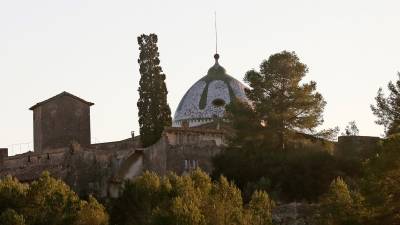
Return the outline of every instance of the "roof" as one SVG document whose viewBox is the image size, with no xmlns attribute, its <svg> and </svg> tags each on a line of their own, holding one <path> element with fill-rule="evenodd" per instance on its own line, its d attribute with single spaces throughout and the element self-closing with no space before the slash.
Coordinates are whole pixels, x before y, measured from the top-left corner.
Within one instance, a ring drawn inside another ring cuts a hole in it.
<svg viewBox="0 0 400 225">
<path fill-rule="evenodd" d="M 239 99 L 242 101 L 248 102 L 245 92 L 246 86 L 231 76 L 227 74 L 225 69 L 218 63 L 219 55 L 217 54 L 214 56 L 215 60 L 215 64 L 209 69 L 207 74 L 190 87 L 181 100 L 176 110 L 174 118 L 175 123 L 186 120 L 191 121 L 196 121 L 209 120 L 215 117 L 223 118 L 225 111 L 225 106 L 235 99 Z"/>
<path fill-rule="evenodd" d="M 94 105 L 94 103 L 86 101 L 76 96 L 65 91 L 61 93 L 44 101 L 38 103 L 29 108 L 30 110 L 34 110 L 35 108 L 40 106 L 46 103 L 61 97 L 67 96 L 79 101 L 90 106 Z"/>
</svg>

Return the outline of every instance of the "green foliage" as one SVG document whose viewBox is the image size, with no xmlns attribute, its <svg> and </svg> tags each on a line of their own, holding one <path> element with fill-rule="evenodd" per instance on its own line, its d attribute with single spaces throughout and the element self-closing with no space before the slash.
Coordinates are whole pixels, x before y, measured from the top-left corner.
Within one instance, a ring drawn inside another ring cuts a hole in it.
<svg viewBox="0 0 400 225">
<path fill-rule="evenodd" d="M 400 224 L 400 151 L 400 134 L 392 134 L 386 139 L 382 140 L 374 155 L 370 155 L 364 159 L 362 168 L 363 170 L 360 179 L 353 180 L 353 186 L 358 187 L 360 191 L 358 192 L 350 190 L 345 182 L 340 178 L 333 181 L 329 190 L 320 200 L 319 224 L 349 224 L 378 225 L 384 224 L 387 225 L 395 225 Z"/>
<path fill-rule="evenodd" d="M 81 203 L 80 210 L 78 213 L 76 220 L 75 225 L 108 225 L 109 216 L 108 215 L 106 211 L 104 206 L 99 203 L 98 202 L 94 197 L 90 196 L 88 201 L 82 201 Z"/>
<path fill-rule="evenodd" d="M 359 134 L 359 130 L 357 126 L 355 121 L 350 121 L 346 127 L 344 133 L 340 134 L 343 136 L 358 136 Z"/>
<path fill-rule="evenodd" d="M 400 196 L 400 153 L 399 149 L 400 143 L 400 136 L 398 135 L 391 135 L 390 138 L 383 140 L 382 144 L 376 157 L 368 161 L 366 165 L 365 175 L 362 181 L 362 189 L 372 213 L 372 217 L 369 224 L 377 225 L 382 224 L 392 225 L 400 223 L 400 204 L 399 200 Z"/>
<path fill-rule="evenodd" d="M 263 223 L 261 222 L 271 221 L 271 210 L 274 204 L 265 193 L 259 193 L 255 196 L 253 201 L 248 206 L 244 206 L 240 191 L 234 184 L 221 176 L 217 181 L 212 182 L 209 176 L 200 170 L 194 170 L 189 175 L 179 176 L 171 173 L 164 177 L 160 177 L 153 173 L 146 172 L 134 182 L 127 182 L 121 196 L 113 202 L 111 212 L 111 224 L 118 225 L 138 224 L 145 225 L 213 225 L 237 224 L 239 225 L 256 224 L 269 224 L 269 222 Z"/>
<path fill-rule="evenodd" d="M 277 149 L 284 149 L 287 137 L 294 131 L 303 130 L 311 131 L 323 122 L 322 115 L 323 110 L 326 103 L 320 93 L 316 92 L 316 84 L 313 80 L 307 83 L 301 83 L 308 70 L 307 66 L 301 62 L 294 52 L 283 51 L 279 53 L 271 55 L 268 60 L 263 61 L 260 66 L 260 72 L 253 70 L 247 72 L 245 76 L 245 81 L 252 88 L 246 91 L 246 95 L 253 103 L 255 114 L 258 120 L 264 122 L 265 127 L 273 131 L 272 133 L 276 135 L 277 141 Z"/>
<path fill-rule="evenodd" d="M 88 202 L 80 200 L 78 196 L 62 181 L 51 177 L 48 172 L 44 172 L 40 178 L 29 185 L 22 184 L 15 179 L 8 177 L 0 180 L 0 193 L 1 209 L 0 224 L 14 224 L 41 225 L 47 224 L 58 225 L 68 225 L 72 224 L 81 225 L 108 225 L 108 216 L 103 206 L 96 201 L 93 197 L 90 197 Z"/>
<path fill-rule="evenodd" d="M 326 151 L 319 149 L 313 150 L 307 147 L 292 149 L 288 149 L 284 152 L 270 151 L 267 147 L 263 149 L 256 149 L 244 147 L 238 148 L 234 148 L 230 147 L 214 158 L 214 163 L 215 169 L 213 175 L 216 177 L 223 174 L 236 183 L 243 191 L 247 200 L 253 191 L 257 189 L 267 190 L 273 197 L 283 201 L 300 201 L 304 200 L 313 201 L 317 200 L 319 196 L 328 190 L 330 182 L 337 176 L 347 176 L 352 177 L 359 176 L 361 165 L 351 160 L 339 159 L 330 154 Z"/>
<path fill-rule="evenodd" d="M 7 209 L 14 209 L 18 211 L 19 212 L 22 208 L 24 206 L 27 192 L 28 188 L 28 186 L 19 182 L 18 180 L 10 176 L 7 176 L 1 180 L 0 181 L 0 214 L 6 210 Z"/>
<path fill-rule="evenodd" d="M 274 206 L 275 206 L 274 202 L 270 199 L 267 193 L 263 191 L 255 191 L 252 196 L 248 208 L 249 215 L 251 219 L 249 219 L 253 222 L 249 224 L 256 225 L 272 225 L 272 216 L 271 212 Z"/>
<path fill-rule="evenodd" d="M 240 190 L 232 183 L 228 182 L 226 178 L 221 176 L 217 183 L 214 183 L 213 188 L 211 191 L 209 203 L 211 207 L 208 214 L 209 224 L 221 225 L 230 224 L 240 224 L 243 212 L 243 208 L 242 207 L 243 203 Z"/>
<path fill-rule="evenodd" d="M 123 190 L 119 198 L 114 200 L 110 213 L 111 215 L 110 224 L 148 224 L 151 222 L 153 210 L 161 203 L 166 196 L 166 193 L 170 193 L 171 186 L 168 182 L 168 180 L 162 179 L 154 173 L 146 172 L 134 182 L 126 181 Z"/>
<path fill-rule="evenodd" d="M 138 61 L 140 68 L 141 77 L 139 83 L 139 99 L 137 103 L 139 111 L 139 120 L 141 140 L 145 147 L 153 144 L 160 139 L 162 133 L 165 126 L 166 127 L 171 126 L 172 122 L 170 108 L 167 102 L 167 90 L 165 82 L 165 76 L 160 65 L 159 54 L 157 44 L 158 39 L 156 34 L 147 35 L 143 34 L 138 37 L 138 41 L 140 53 Z"/>
<path fill-rule="evenodd" d="M 301 62 L 294 52 L 283 51 L 279 53 L 272 55 L 260 65 L 260 71 L 251 70 L 246 73 L 245 80 L 252 89 L 246 91 L 246 95 L 252 102 L 251 106 L 239 101 L 232 101 L 226 108 L 226 117 L 234 131 L 227 149 L 215 157 L 214 162 L 215 169 L 213 176 L 217 177 L 222 174 L 234 181 L 244 192 L 247 200 L 255 189 L 265 189 L 274 196 L 284 201 L 303 200 L 313 201 L 328 190 L 331 180 L 338 176 L 358 174 L 360 170 L 360 163 L 353 164 L 349 161 L 338 159 L 332 155 L 334 148 L 327 139 L 334 140 L 339 132 L 338 128 L 324 130 L 317 132 L 314 128 L 323 122 L 322 115 L 325 104 L 323 97 L 316 90 L 316 83 L 312 81 L 304 83 L 303 79 L 308 71 L 307 66 Z"/>
<path fill-rule="evenodd" d="M 34 225 L 47 224 L 71 224 L 74 219 L 79 208 L 79 197 L 62 181 L 51 177 L 49 173 L 45 172 L 38 180 L 33 182 L 30 186 L 27 193 L 26 207 L 24 207 L 24 213 L 25 217 L 29 223 Z"/>
<path fill-rule="evenodd" d="M 317 220 L 319 220 L 319 224 L 336 225 L 360 225 L 364 224 L 363 221 L 367 215 L 367 211 L 363 204 L 363 199 L 360 194 L 350 191 L 347 185 L 342 178 L 339 177 L 333 180 L 327 193 L 323 195 L 320 201 L 319 214 Z"/>
<path fill-rule="evenodd" d="M 388 88 L 390 92 L 386 98 L 384 94 L 381 87 L 378 91 L 377 97 L 375 98 L 376 102 L 376 106 L 371 105 L 372 112 L 373 110 L 374 115 L 378 117 L 376 123 L 385 127 L 385 132 L 387 136 L 400 132 L 400 73 L 397 74 L 399 78 L 394 84 L 391 80 L 388 85 Z"/>
<path fill-rule="evenodd" d="M 7 209 L 0 214 L 0 224 L 3 225 L 24 225 L 26 224 L 24 219 L 22 215 L 18 214 L 15 210 L 11 209 Z"/>
<path fill-rule="evenodd" d="M 244 146 L 256 149 L 265 146 L 271 145 L 271 136 L 272 138 L 271 130 L 262 125 L 261 121 L 257 114 L 251 106 L 244 102 L 237 100 L 235 100 L 226 106 L 226 118 L 229 122 L 231 127 L 234 129 L 235 133 L 233 137 L 229 139 L 230 143 L 230 146 L 235 146 L 239 147 Z"/>
</svg>

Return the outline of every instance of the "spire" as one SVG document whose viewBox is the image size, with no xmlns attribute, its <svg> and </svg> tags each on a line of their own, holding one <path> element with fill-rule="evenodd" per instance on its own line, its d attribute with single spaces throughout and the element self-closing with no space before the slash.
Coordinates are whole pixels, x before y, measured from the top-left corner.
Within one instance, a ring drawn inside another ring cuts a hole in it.
<svg viewBox="0 0 400 225">
<path fill-rule="evenodd" d="M 217 15 L 215 10 L 214 15 L 214 20 L 215 36 L 215 55 L 214 53 L 215 64 L 218 65 L 219 56 L 218 51 L 218 39 L 217 24 Z"/>
<path fill-rule="evenodd" d="M 217 15 L 215 10 L 214 15 L 214 19 L 215 35 L 215 52 L 217 56 L 218 53 L 218 39 L 217 24 Z"/>
</svg>

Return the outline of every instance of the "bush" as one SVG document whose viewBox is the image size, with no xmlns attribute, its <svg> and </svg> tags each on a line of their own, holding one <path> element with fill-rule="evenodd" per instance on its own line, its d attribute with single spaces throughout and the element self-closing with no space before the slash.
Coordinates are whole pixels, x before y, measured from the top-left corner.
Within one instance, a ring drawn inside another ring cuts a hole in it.
<svg viewBox="0 0 400 225">
<path fill-rule="evenodd" d="M 362 165 L 351 160 L 340 159 L 335 157 L 326 151 L 320 150 L 309 150 L 306 148 L 301 148 L 290 150 L 284 152 L 265 149 L 228 148 L 222 153 L 214 158 L 214 163 L 215 169 L 213 175 L 215 177 L 222 175 L 233 181 L 244 191 L 246 199 L 249 199 L 252 192 L 256 189 L 260 189 L 268 191 L 273 197 L 283 201 L 300 201 L 304 200 L 311 201 L 316 201 L 321 194 L 325 193 L 328 189 L 331 181 L 338 176 L 345 176 L 354 177 L 359 176 Z"/>
<path fill-rule="evenodd" d="M 146 172 L 134 182 L 128 181 L 120 197 L 113 202 L 113 206 L 111 212 L 111 224 L 118 225 L 138 224 L 145 225 L 204 225 L 208 224 L 219 225 L 232 224 L 230 225 L 270 224 L 272 219 L 271 216 L 271 210 L 274 204 L 265 192 L 256 192 L 248 205 L 244 205 L 240 191 L 234 184 L 221 176 L 217 181 L 212 182 L 210 177 L 203 172 L 196 170 L 185 176 L 178 176 L 172 173 L 164 177 L 160 177 L 153 173 Z"/>
<path fill-rule="evenodd" d="M 62 181 L 51 177 L 49 173 L 45 171 L 40 178 L 29 185 L 22 184 L 17 180 L 9 176 L 0 181 L 0 224 L 20 225 L 24 224 L 29 225 L 41 225 L 45 224 L 58 225 L 108 225 L 108 215 L 103 206 L 96 201 L 93 197 L 90 197 L 88 202 L 79 199 L 76 193 L 74 192 Z"/>
</svg>

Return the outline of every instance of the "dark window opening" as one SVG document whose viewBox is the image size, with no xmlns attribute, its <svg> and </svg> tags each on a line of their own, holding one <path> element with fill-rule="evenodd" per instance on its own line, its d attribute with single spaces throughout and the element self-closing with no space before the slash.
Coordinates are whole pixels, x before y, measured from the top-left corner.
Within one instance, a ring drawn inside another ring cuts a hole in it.
<svg viewBox="0 0 400 225">
<path fill-rule="evenodd" d="M 221 107 L 225 105 L 225 101 L 222 99 L 216 99 L 212 101 L 212 104 L 217 107 Z"/>
</svg>

